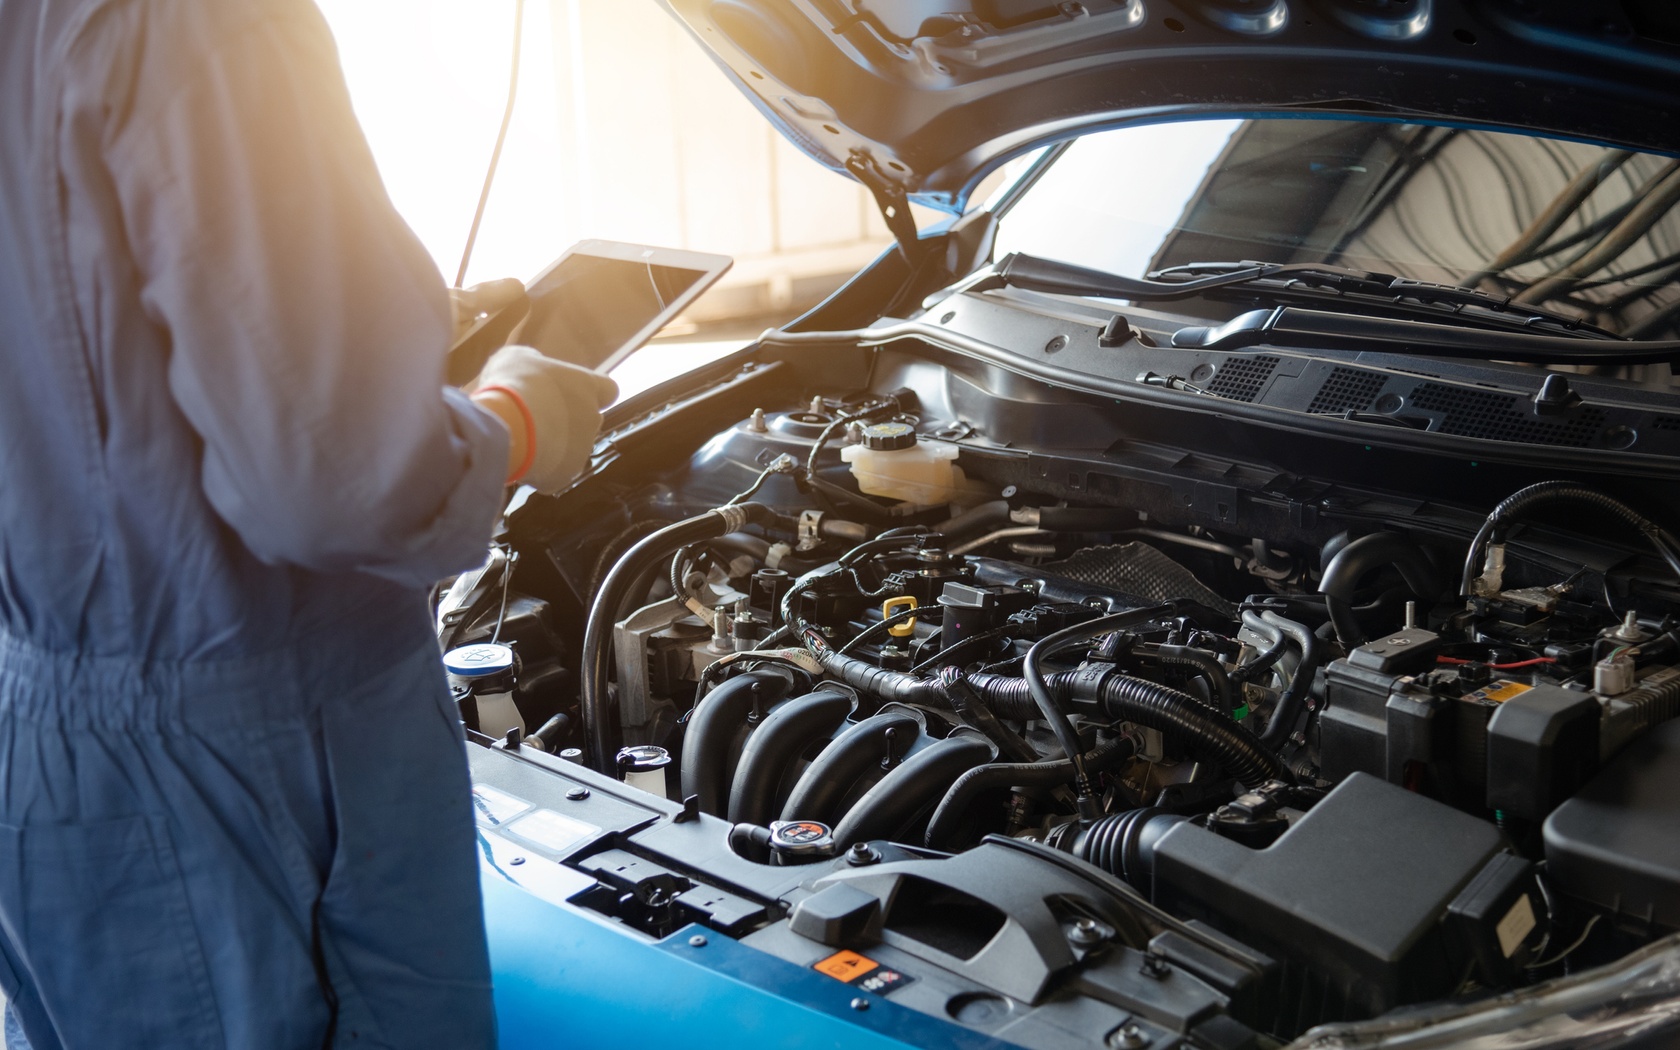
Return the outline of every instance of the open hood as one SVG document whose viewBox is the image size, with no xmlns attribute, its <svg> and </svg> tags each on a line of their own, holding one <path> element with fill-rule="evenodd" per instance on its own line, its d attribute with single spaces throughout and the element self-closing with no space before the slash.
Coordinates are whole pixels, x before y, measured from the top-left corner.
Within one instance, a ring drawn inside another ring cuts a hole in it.
<svg viewBox="0 0 1680 1050">
<path fill-rule="evenodd" d="M 1680 152 L 1680 7 L 1669 0 L 991 0 L 661 0 L 781 131 L 820 163 L 869 183 L 879 196 L 904 193 L 920 204 L 957 211 L 984 173 L 1011 156 L 1087 128 L 1131 119 L 1267 112 L 1349 114 L 1506 127 L 1661 152 Z"/>
</svg>

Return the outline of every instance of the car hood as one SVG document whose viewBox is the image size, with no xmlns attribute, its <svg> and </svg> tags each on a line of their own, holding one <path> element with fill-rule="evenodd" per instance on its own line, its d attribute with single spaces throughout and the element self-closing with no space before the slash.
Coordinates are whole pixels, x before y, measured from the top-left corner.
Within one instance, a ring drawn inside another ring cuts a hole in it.
<svg viewBox="0 0 1680 1050">
<path fill-rule="evenodd" d="M 958 211 L 983 175 L 1011 156 L 1088 128 L 1137 119 L 1172 119 L 1204 114 L 1349 114 L 1511 128 L 1661 152 L 1680 151 L 1680 8 L 1665 0 L 1081 0 L 660 0 L 713 56 L 734 82 L 787 137 L 822 164 L 935 208 Z"/>
</svg>

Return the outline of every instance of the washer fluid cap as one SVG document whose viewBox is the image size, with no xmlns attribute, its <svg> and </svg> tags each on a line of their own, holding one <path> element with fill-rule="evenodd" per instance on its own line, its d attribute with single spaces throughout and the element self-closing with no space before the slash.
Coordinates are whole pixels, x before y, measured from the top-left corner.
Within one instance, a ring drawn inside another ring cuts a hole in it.
<svg viewBox="0 0 1680 1050">
<path fill-rule="evenodd" d="M 616 759 L 617 765 L 622 769 L 634 772 L 645 772 L 663 769 L 671 764 L 669 752 L 664 748 L 652 745 L 636 745 L 622 748 L 617 754 Z"/>
<path fill-rule="evenodd" d="M 464 679 L 478 679 L 511 672 L 514 668 L 516 659 L 513 649 L 506 645 L 495 643 L 479 643 L 456 648 L 446 653 L 443 658 L 445 669 L 451 674 Z"/>
<path fill-rule="evenodd" d="M 888 422 L 871 425 L 863 429 L 863 446 L 869 449 L 879 451 L 896 451 L 914 447 L 917 442 L 916 430 L 910 425 L 900 422 Z"/>
</svg>

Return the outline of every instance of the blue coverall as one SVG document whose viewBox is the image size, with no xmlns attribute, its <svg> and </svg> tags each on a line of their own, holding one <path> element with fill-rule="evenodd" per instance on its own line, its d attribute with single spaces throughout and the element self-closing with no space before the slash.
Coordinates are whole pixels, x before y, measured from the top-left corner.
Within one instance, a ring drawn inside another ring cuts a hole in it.
<svg viewBox="0 0 1680 1050">
<path fill-rule="evenodd" d="M 354 118 L 329 32 L 310 0 L 0 0 L 0 984 L 33 1048 L 483 1047 L 492 1042 L 489 982 L 462 744 L 423 599 L 428 583 L 482 560 L 507 467 L 507 431 L 442 380 L 451 311 L 436 267 L 391 207 Z"/>
</svg>

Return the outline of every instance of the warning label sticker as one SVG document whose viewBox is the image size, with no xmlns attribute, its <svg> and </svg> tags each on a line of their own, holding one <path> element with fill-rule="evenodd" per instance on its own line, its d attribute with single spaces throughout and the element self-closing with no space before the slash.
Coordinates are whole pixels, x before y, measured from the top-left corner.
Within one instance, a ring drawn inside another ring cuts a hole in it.
<svg viewBox="0 0 1680 1050">
<path fill-rule="evenodd" d="M 1533 689 L 1531 685 L 1513 681 L 1505 681 L 1466 696 L 1467 700 L 1497 703 L 1503 703 Z"/>
<path fill-rule="evenodd" d="M 879 964 L 863 956 L 851 951 L 843 951 L 819 961 L 813 968 L 826 975 L 847 983 L 877 968 Z"/>
<path fill-rule="evenodd" d="M 853 987 L 876 994 L 885 995 L 895 989 L 912 983 L 915 979 L 852 951 L 842 951 L 814 963 L 813 969 Z"/>
</svg>

